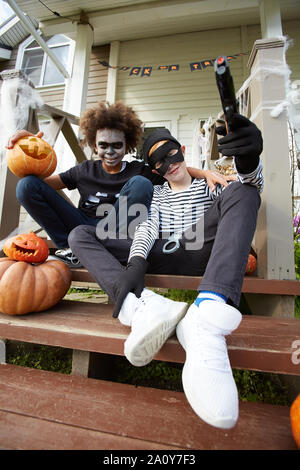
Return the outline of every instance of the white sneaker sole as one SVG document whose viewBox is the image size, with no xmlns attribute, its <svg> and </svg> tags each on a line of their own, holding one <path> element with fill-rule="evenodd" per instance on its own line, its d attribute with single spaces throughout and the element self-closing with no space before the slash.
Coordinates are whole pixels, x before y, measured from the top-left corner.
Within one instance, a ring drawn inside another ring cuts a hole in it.
<svg viewBox="0 0 300 470">
<path fill-rule="evenodd" d="M 176 302 L 177 306 L 176 310 L 172 312 L 172 317 L 167 319 L 159 318 L 151 325 L 151 329 L 143 333 L 134 331 L 131 332 L 124 345 L 124 352 L 126 357 L 131 364 L 135 366 L 144 366 L 151 362 L 168 338 L 174 334 L 178 323 L 186 313 L 189 304 L 182 302 Z"/>
<path fill-rule="evenodd" d="M 188 353 L 186 353 L 186 360 L 182 372 L 182 383 L 184 392 L 187 399 L 191 407 L 196 414 L 204 421 L 208 424 L 215 427 L 223 429 L 230 429 L 234 427 L 237 421 L 237 418 L 229 417 L 216 418 L 208 414 L 204 405 L 199 401 L 199 397 L 193 394 L 193 388 L 188 385 L 191 381 L 189 377 L 188 363 L 189 363 Z M 182 323 L 177 326 L 176 333 L 178 340 L 184 349 L 186 350 L 186 343 L 185 341 Z"/>
</svg>

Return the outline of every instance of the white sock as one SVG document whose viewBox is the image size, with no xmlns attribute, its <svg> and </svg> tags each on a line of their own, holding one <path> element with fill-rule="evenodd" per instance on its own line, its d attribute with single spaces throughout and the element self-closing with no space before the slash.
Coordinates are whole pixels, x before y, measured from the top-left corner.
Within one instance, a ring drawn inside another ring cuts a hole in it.
<svg viewBox="0 0 300 470">
<path fill-rule="evenodd" d="M 227 297 L 222 294 L 217 293 L 212 291 L 200 291 L 198 296 L 197 297 L 194 302 L 196 306 L 199 306 L 202 301 L 205 300 L 210 300 L 225 303 L 227 302 Z"/>
</svg>

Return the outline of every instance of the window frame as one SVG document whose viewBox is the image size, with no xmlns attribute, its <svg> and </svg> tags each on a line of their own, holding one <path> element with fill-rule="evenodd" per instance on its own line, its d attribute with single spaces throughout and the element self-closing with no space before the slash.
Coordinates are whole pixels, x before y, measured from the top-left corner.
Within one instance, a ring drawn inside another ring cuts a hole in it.
<svg viewBox="0 0 300 470">
<path fill-rule="evenodd" d="M 35 85 L 35 89 L 41 89 L 43 90 L 60 88 L 64 87 L 66 83 L 65 77 L 62 82 L 44 85 L 40 83 L 44 80 L 45 75 L 47 60 L 51 60 L 50 58 L 41 46 L 29 47 L 31 43 L 35 41 L 34 37 L 30 35 L 30 36 L 23 41 L 19 46 L 18 51 L 16 62 L 16 68 L 22 70 L 22 65 L 24 57 L 25 52 L 36 49 L 41 49 L 43 53 L 43 59 L 40 76 L 39 84 Z M 65 41 L 57 42 L 59 43 L 47 46 L 52 49 L 54 48 L 68 45 L 69 47 L 68 61 L 67 62 L 66 68 L 69 73 L 72 69 L 73 58 L 74 58 L 75 43 L 73 40 L 62 34 L 52 35 L 51 38 L 59 35 L 65 37 Z M 37 33 L 41 34 L 40 29 Z"/>
</svg>

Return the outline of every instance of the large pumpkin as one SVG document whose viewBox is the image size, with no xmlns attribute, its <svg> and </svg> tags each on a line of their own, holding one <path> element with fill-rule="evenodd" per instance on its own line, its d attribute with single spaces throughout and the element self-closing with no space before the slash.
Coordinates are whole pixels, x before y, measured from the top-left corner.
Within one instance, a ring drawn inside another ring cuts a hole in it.
<svg viewBox="0 0 300 470">
<path fill-rule="evenodd" d="M 300 394 L 299 394 L 294 401 L 290 409 L 290 416 L 292 432 L 294 438 L 299 449 L 300 449 Z"/>
<path fill-rule="evenodd" d="M 54 171 L 57 164 L 57 160 L 55 152 L 51 146 L 44 140 L 35 136 L 29 136 L 20 139 L 15 143 L 12 149 L 7 150 L 6 156 L 8 168 L 16 175 L 21 178 L 27 175 L 37 175 L 44 178 L 51 175 Z"/>
<path fill-rule="evenodd" d="M 0 258 L 0 312 L 10 315 L 21 315 L 32 312 L 36 312 L 45 310 L 53 306 L 62 299 L 69 289 L 71 282 L 71 273 L 67 265 L 60 261 L 55 260 L 36 265 L 25 262 L 11 260 L 7 258 Z"/>
<path fill-rule="evenodd" d="M 34 233 L 31 232 L 27 234 L 20 234 L 10 238 L 6 240 L 3 246 L 3 251 L 10 259 L 20 261 L 25 261 L 31 263 L 37 263 L 44 262 L 49 255 L 49 249 L 45 241 L 43 240 Z"/>
</svg>

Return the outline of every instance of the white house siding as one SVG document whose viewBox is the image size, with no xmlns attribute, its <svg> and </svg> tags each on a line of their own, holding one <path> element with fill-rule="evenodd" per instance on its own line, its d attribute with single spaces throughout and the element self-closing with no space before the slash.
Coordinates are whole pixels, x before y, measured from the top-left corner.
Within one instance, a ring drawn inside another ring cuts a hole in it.
<svg viewBox="0 0 300 470">
<path fill-rule="evenodd" d="M 41 87 L 37 87 L 37 89 L 44 103 L 54 107 L 56 108 L 63 109 L 64 94 L 65 90 L 65 85 L 60 85 L 62 86 L 52 87 L 43 88 Z"/>
<path fill-rule="evenodd" d="M 197 165 L 199 160 L 195 144 L 195 135 L 199 130 L 199 121 L 212 116 L 216 116 L 221 107 L 215 80 L 213 67 L 209 67 L 203 70 L 190 72 L 190 62 L 214 58 L 221 54 L 227 55 L 250 51 L 255 40 L 261 38 L 260 25 L 206 31 L 131 41 L 121 42 L 119 64 L 124 66 L 137 67 L 153 66 L 151 77 L 145 77 L 129 75 L 130 70 L 118 72 L 117 93 L 117 99 L 121 100 L 135 109 L 146 126 L 163 125 L 169 128 L 187 148 L 186 157 L 188 164 Z M 288 51 L 288 59 L 294 76 L 298 75 L 299 66 L 300 35 L 299 21 L 293 21 L 284 24 L 284 33 L 295 40 L 295 46 Z M 248 54 L 231 60 L 230 65 L 236 90 L 238 90 L 251 71 L 247 68 Z M 180 64 L 180 71 L 157 71 L 158 65 Z"/>
<path fill-rule="evenodd" d="M 99 61 L 104 61 L 108 62 L 109 58 L 109 45 L 105 46 L 93 47 L 91 55 L 90 68 L 89 72 L 88 87 L 87 99 L 86 108 L 94 107 L 100 101 L 105 101 L 106 97 L 107 77 L 108 73 L 107 69 L 100 64 Z"/>
<path fill-rule="evenodd" d="M 220 102 L 216 85 L 213 67 L 209 67 L 203 70 L 190 72 L 190 62 L 214 58 L 221 54 L 229 55 L 242 51 L 240 27 L 230 29 L 214 30 L 133 41 L 123 42 L 120 49 L 120 65 L 131 66 L 153 66 L 151 77 L 130 76 L 127 70 L 118 72 L 117 99 L 121 99 L 127 104 L 132 105 L 146 125 L 157 122 L 164 122 L 177 137 L 187 149 L 186 156 L 188 164 L 196 164 L 196 155 L 191 153 L 194 134 L 198 121 L 216 115 L 220 110 Z M 231 61 L 231 70 L 237 90 L 244 80 L 243 62 L 242 57 Z M 179 64 L 180 70 L 171 72 L 157 70 L 158 65 L 170 65 Z"/>
</svg>

